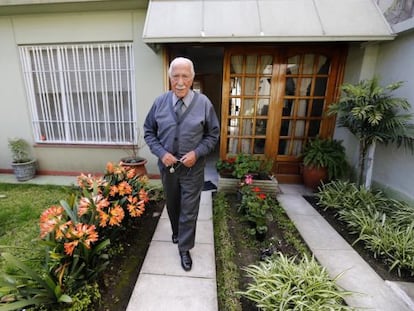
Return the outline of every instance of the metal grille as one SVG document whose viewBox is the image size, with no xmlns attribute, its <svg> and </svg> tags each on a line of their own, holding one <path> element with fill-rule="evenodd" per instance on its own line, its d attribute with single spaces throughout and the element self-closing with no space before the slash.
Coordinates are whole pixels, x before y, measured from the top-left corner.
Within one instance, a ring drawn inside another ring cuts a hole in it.
<svg viewBox="0 0 414 311">
<path fill-rule="evenodd" d="M 20 51 L 25 83 L 31 110 L 35 141 L 45 143 L 106 144 L 137 144 L 136 126 L 135 97 L 134 87 L 135 83 L 132 43 L 106 43 L 104 44 L 91 44 L 40 46 L 21 46 Z"/>
</svg>

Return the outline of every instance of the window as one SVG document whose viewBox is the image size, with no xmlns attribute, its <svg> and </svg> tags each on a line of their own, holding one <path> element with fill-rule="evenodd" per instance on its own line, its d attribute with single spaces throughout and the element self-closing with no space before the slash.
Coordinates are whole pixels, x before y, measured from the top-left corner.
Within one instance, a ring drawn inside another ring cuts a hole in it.
<svg viewBox="0 0 414 311">
<path fill-rule="evenodd" d="M 20 51 L 25 83 L 32 116 L 32 123 L 36 142 L 49 143 L 76 144 L 137 144 L 136 130 L 134 62 L 131 43 L 106 43 L 99 44 L 58 45 L 48 46 L 21 46 Z"/>
</svg>

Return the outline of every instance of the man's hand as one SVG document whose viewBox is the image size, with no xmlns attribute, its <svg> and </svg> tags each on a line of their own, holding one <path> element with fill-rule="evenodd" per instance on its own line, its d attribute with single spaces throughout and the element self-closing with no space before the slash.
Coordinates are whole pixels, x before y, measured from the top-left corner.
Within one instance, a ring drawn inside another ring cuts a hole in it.
<svg viewBox="0 0 414 311">
<path fill-rule="evenodd" d="M 174 156 L 170 153 L 166 153 L 161 160 L 163 164 L 167 167 L 174 165 L 178 160 L 177 160 L 175 156 Z"/>
<path fill-rule="evenodd" d="M 194 151 L 191 151 L 189 152 L 183 156 L 180 160 L 183 164 L 183 165 L 187 167 L 191 167 L 195 164 L 197 159 Z"/>
</svg>

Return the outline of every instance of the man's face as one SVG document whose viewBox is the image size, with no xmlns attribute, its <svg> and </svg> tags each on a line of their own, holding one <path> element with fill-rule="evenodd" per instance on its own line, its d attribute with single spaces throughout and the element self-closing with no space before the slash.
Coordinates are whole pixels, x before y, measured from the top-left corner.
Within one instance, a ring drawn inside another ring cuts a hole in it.
<svg viewBox="0 0 414 311">
<path fill-rule="evenodd" d="M 170 80 L 171 86 L 172 86 L 172 90 L 178 98 L 182 98 L 187 95 L 192 85 L 193 81 L 190 66 L 186 63 L 176 63 L 172 69 Z"/>
</svg>

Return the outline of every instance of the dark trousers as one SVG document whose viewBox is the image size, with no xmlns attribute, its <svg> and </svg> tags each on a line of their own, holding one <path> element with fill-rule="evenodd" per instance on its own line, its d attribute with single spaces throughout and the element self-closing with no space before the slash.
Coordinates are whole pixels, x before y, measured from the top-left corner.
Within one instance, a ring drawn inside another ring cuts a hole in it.
<svg viewBox="0 0 414 311">
<path fill-rule="evenodd" d="M 198 215 L 200 202 L 200 197 L 204 182 L 204 173 L 205 161 L 200 159 L 192 168 L 187 168 L 182 165 L 176 169 L 174 173 L 170 173 L 169 168 L 164 168 L 161 172 L 163 186 L 166 199 L 167 209 L 173 234 L 178 236 L 178 247 L 179 251 L 187 251 L 193 248 L 195 243 L 195 239 L 196 223 Z"/>
</svg>

